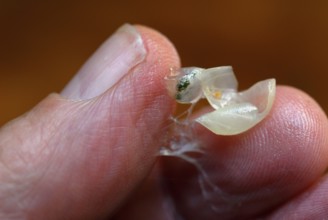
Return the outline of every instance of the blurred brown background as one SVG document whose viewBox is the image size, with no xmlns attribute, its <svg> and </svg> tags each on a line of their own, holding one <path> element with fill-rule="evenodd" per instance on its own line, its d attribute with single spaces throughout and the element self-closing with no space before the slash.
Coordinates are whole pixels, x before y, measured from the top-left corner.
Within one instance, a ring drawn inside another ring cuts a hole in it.
<svg viewBox="0 0 328 220">
<path fill-rule="evenodd" d="M 99 45 L 118 27 L 125 22 L 145 24 L 161 31 L 176 45 L 182 59 L 183 66 L 191 66 L 212 67 L 222 65 L 232 65 L 240 82 L 241 88 L 246 88 L 256 81 L 274 76 L 280 84 L 288 84 L 302 89 L 314 97 L 327 112 L 328 108 L 327 64 L 328 52 L 328 1 L 288 1 L 284 0 L 226 1 L 221 0 L 205 1 L 175 1 L 171 0 L 153 1 L 112 1 L 88 0 L 72 1 L 51 1 L 0 0 L 0 98 L 1 104 L 0 125 L 28 110 L 50 92 L 59 92 L 65 84 Z"/>
</svg>

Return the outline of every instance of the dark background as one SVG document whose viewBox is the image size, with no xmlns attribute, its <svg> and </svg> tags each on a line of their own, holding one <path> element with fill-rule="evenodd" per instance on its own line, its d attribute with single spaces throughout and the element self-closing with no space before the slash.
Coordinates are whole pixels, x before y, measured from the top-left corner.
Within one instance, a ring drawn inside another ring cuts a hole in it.
<svg viewBox="0 0 328 220">
<path fill-rule="evenodd" d="M 326 112 L 328 111 L 328 76 L 328 1 L 299 1 L 277 0 L 233 1 L 229 0 L 195 1 L 152 0 L 148 1 L 101 0 L 57 1 L 0 0 L 0 98 L 1 104 L 0 125 L 28 110 L 51 92 L 59 92 L 78 69 L 102 42 L 117 28 L 125 22 L 142 24 L 155 28 L 167 36 L 176 46 L 182 59 L 183 66 L 213 67 L 223 65 L 233 65 L 242 89 L 259 80 L 275 77 L 278 83 L 292 85 L 305 91 L 316 99 Z"/>
</svg>

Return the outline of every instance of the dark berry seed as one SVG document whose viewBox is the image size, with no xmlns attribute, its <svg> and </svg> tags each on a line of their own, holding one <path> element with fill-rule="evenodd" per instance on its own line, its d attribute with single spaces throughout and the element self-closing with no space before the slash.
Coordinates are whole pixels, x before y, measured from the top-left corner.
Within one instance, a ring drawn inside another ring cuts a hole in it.
<svg viewBox="0 0 328 220">
<path fill-rule="evenodd" d="M 190 85 L 190 81 L 188 79 L 182 78 L 177 85 L 177 90 L 180 92 L 184 90 Z"/>
</svg>

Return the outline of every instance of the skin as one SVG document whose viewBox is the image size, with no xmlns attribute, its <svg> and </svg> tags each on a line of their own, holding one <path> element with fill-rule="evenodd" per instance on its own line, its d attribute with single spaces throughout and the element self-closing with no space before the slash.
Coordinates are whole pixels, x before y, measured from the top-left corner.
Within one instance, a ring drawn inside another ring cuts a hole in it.
<svg viewBox="0 0 328 220">
<path fill-rule="evenodd" d="M 222 202 L 222 197 L 215 198 L 220 215 L 211 211 L 207 202 L 200 198 L 199 186 L 196 179 L 198 174 L 191 165 L 178 159 L 158 160 L 157 155 L 171 115 L 174 111 L 175 101 L 168 96 L 163 79 L 170 67 L 179 65 L 179 58 L 172 44 L 162 35 L 155 31 L 145 27 L 137 26 L 148 52 L 146 59 L 112 87 L 95 98 L 84 101 L 71 101 L 57 94 L 51 94 L 29 112 L 3 126 L 0 131 L 0 219 L 174 219 L 174 214 L 167 204 L 175 203 L 177 213 L 186 219 L 252 219 L 256 218 L 273 219 L 324 219 L 328 214 L 328 180 L 325 174 L 328 163 L 327 133 L 328 129 L 327 117 L 315 101 L 302 91 L 289 87 L 278 86 L 275 104 L 269 116 L 256 127 L 245 133 L 237 136 L 225 137 L 216 136 L 200 126 L 196 127 L 199 138 L 209 153 L 203 165 L 215 184 L 225 192 L 227 202 Z M 119 98 L 119 94 L 126 94 L 127 98 L 123 103 Z M 164 183 L 166 191 L 160 186 Z"/>
</svg>

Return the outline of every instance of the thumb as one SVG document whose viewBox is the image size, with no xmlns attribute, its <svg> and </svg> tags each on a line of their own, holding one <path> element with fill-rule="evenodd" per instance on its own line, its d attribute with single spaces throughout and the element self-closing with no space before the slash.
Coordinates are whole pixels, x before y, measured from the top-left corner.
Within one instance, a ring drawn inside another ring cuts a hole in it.
<svg viewBox="0 0 328 220">
<path fill-rule="evenodd" d="M 155 161 L 164 127 L 175 105 L 167 95 L 163 79 L 170 67 L 180 65 L 176 51 L 169 41 L 157 32 L 145 27 L 124 25 L 108 40 L 102 45 L 60 94 L 53 94 L 49 96 L 29 112 L 0 129 L 0 216 L 6 219 L 13 218 L 36 219 L 97 219 L 110 215 L 147 175 Z"/>
</svg>

